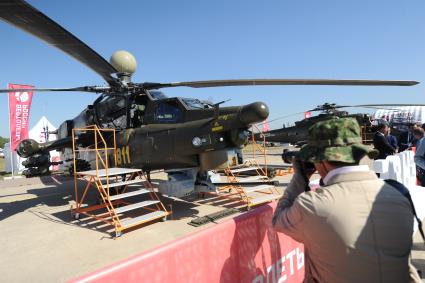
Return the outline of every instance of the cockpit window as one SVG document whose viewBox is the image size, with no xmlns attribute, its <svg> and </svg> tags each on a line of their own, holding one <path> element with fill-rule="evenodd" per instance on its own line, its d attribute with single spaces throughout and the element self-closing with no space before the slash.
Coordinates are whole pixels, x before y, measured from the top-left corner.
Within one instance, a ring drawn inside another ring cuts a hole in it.
<svg viewBox="0 0 425 283">
<path fill-rule="evenodd" d="M 138 95 L 140 96 L 136 96 L 131 106 L 130 112 L 131 118 L 131 122 L 133 127 L 138 127 L 143 125 L 144 123 L 145 118 L 144 117 L 148 103 L 148 99 L 147 96 L 143 95 Z"/>
<path fill-rule="evenodd" d="M 180 121 L 181 115 L 181 111 L 174 101 L 170 101 L 166 102 L 162 102 L 158 104 L 158 107 L 156 113 L 156 120 L 160 123 L 177 123 Z"/>
<path fill-rule="evenodd" d="M 182 98 L 183 101 L 189 109 L 193 110 L 194 109 L 204 109 L 211 108 L 211 106 L 210 104 L 199 100 L 200 99 L 188 98 Z"/>
<path fill-rule="evenodd" d="M 162 92 L 158 90 L 150 90 L 149 92 L 151 95 L 153 99 L 158 100 L 167 98 L 167 96 Z"/>
<path fill-rule="evenodd" d="M 96 110 L 99 121 L 105 127 L 113 126 L 117 128 L 124 128 L 126 119 L 125 120 L 126 108 L 126 100 L 124 97 L 120 97 L 104 96 L 96 105 Z"/>
</svg>

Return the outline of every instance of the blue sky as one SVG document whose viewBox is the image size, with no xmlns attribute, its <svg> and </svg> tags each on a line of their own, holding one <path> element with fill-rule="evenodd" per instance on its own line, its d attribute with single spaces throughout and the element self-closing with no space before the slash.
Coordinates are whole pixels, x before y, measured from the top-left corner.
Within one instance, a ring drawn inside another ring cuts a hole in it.
<svg viewBox="0 0 425 283">
<path fill-rule="evenodd" d="M 334 87 L 312 86 L 235 87 L 200 89 L 181 88 L 165 90 L 169 96 L 183 96 L 210 99 L 217 102 L 231 98 L 227 105 L 238 105 L 260 100 L 265 102 L 270 108 L 270 119 L 292 113 L 301 112 L 326 102 L 343 104 L 388 103 L 425 103 L 425 18 L 425 2 L 421 0 L 401 1 L 397 0 L 317 1 L 248 1 L 118 1 L 83 0 L 63 1 L 30 1 L 30 3 L 81 39 L 107 59 L 115 50 L 124 49 L 133 53 L 138 61 L 138 70 L 132 79 L 137 82 L 150 81 L 160 82 L 217 79 L 262 78 L 322 78 L 345 79 L 390 79 L 423 81 L 422 85 L 411 87 Z M 9 82 L 35 85 L 39 87 L 69 87 L 85 85 L 102 85 L 103 81 L 98 75 L 65 54 L 33 37 L 0 21 L 0 33 L 2 37 L 0 48 L 0 87 L 5 88 Z M 30 121 L 32 127 L 44 114 L 56 126 L 66 119 L 72 118 L 95 99 L 97 95 L 85 93 L 36 93 L 33 99 Z M 8 136 L 8 117 L 7 94 L 0 94 L 0 136 Z M 279 127 L 283 121 L 271 123 L 271 128 Z M 302 116 L 295 116 L 285 121 L 291 121 Z M 363 109 L 354 109 L 350 112 L 366 111 Z"/>
</svg>

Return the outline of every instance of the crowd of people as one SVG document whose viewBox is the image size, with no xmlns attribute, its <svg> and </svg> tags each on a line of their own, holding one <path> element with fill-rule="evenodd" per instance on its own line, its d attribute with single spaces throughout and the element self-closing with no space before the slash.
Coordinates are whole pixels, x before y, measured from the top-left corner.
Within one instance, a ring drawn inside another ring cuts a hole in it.
<svg viewBox="0 0 425 283">
<path fill-rule="evenodd" d="M 417 176 L 421 186 L 425 186 L 425 143 L 423 141 L 425 130 L 425 124 L 420 125 L 416 123 L 412 123 L 408 125 L 408 129 L 400 134 L 398 141 L 396 136 L 392 135 L 389 125 L 386 121 L 381 121 L 377 127 L 377 131 L 374 136 L 373 142 L 374 146 L 379 152 L 378 156 L 374 159 L 384 159 L 390 155 L 407 150 L 415 149 L 415 156 L 414 158 L 416 166 Z"/>
</svg>

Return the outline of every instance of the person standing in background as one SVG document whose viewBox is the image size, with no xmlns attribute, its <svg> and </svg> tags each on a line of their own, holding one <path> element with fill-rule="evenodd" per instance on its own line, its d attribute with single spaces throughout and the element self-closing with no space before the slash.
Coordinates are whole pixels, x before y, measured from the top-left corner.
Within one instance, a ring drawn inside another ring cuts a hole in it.
<svg viewBox="0 0 425 283">
<path fill-rule="evenodd" d="M 401 134 L 399 140 L 399 152 L 401 152 L 408 149 L 411 149 L 412 146 L 415 146 L 417 140 L 416 139 L 413 133 L 413 131 L 416 127 L 416 124 L 410 122 L 408 130 L 402 133 Z"/>
<path fill-rule="evenodd" d="M 397 138 L 393 135 L 391 133 L 391 128 L 389 128 L 387 133 L 386 137 L 390 145 L 394 148 L 396 153 L 398 152 L 398 143 Z"/>
<path fill-rule="evenodd" d="M 374 136 L 373 140 L 373 144 L 375 148 L 380 152 L 376 158 L 377 159 L 384 159 L 388 156 L 393 154 L 397 151 L 396 150 L 395 148 L 391 146 L 386 137 L 386 134 L 387 136 L 389 130 L 388 123 L 387 123 L 383 121 L 377 126 L 377 131 Z"/>
<path fill-rule="evenodd" d="M 414 159 L 416 166 L 416 174 L 421 186 L 425 186 L 425 149 L 424 134 L 424 130 L 421 128 L 415 128 L 413 131 L 415 137 L 418 141 L 416 145 L 416 152 L 414 158 Z"/>
</svg>

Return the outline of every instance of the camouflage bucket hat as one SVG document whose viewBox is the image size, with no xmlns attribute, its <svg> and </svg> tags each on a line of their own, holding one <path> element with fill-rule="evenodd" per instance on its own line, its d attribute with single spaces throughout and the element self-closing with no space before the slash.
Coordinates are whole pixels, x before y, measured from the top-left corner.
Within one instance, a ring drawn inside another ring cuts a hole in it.
<svg viewBox="0 0 425 283">
<path fill-rule="evenodd" d="M 362 144 L 362 140 L 359 125 L 356 119 L 352 118 L 345 118 L 335 119 L 336 118 L 318 122 L 309 128 L 309 137 L 308 144 L 302 147 L 299 153 L 299 157 L 303 160 L 309 162 L 331 161 L 349 163 L 356 163 L 366 155 L 372 158 L 376 155 L 376 151 L 367 146 Z"/>
</svg>

